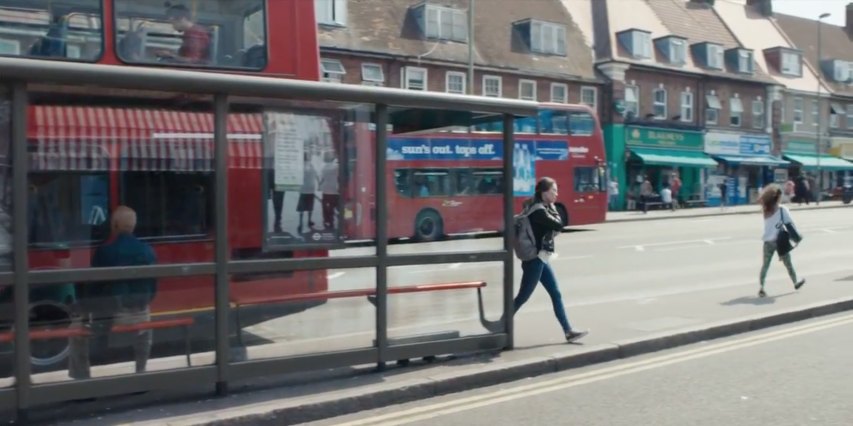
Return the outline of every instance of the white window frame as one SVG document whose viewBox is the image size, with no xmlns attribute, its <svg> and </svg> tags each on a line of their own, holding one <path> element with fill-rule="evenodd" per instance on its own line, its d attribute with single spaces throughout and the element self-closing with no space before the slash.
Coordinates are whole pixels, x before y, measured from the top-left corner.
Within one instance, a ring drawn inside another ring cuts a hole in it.
<svg viewBox="0 0 853 426">
<path fill-rule="evenodd" d="M 550 101 L 553 103 L 568 103 L 568 85 L 564 83 L 551 83 L 550 88 Z M 555 97 L 555 89 L 562 89 L 562 97 Z"/>
<path fill-rule="evenodd" d="M 670 40 L 669 49 L 670 47 L 670 62 L 674 64 L 685 64 L 687 55 L 687 44 L 685 40 L 674 38 Z"/>
<path fill-rule="evenodd" d="M 348 0 L 314 0 L 316 20 L 318 24 L 329 25 L 345 26 L 347 22 L 347 4 Z"/>
<path fill-rule="evenodd" d="M 709 68 L 718 69 L 724 69 L 725 60 L 724 59 L 724 50 L 722 46 L 714 44 L 707 44 L 707 64 Z"/>
<path fill-rule="evenodd" d="M 836 129 L 839 127 L 840 120 L 839 118 L 839 114 L 837 114 L 831 111 L 829 123 L 831 128 Z"/>
<path fill-rule="evenodd" d="M 424 4 L 423 8 L 423 32 L 426 37 L 431 39 L 448 40 L 460 42 L 467 42 L 468 31 L 467 26 L 467 12 L 458 9 L 430 4 Z"/>
<path fill-rule="evenodd" d="M 494 75 L 484 75 L 482 78 L 482 95 L 489 97 L 502 97 L 502 77 Z M 496 94 L 490 94 L 487 92 L 488 82 L 490 81 L 497 81 L 497 89 L 498 89 Z"/>
<path fill-rule="evenodd" d="M 744 50 L 738 50 L 738 70 L 742 73 L 754 73 L 752 54 L 750 51 Z"/>
<path fill-rule="evenodd" d="M 845 61 L 836 60 L 834 63 L 834 80 L 838 82 L 847 82 L 848 79 L 851 73 L 851 67 L 853 67 L 853 64 Z"/>
<path fill-rule="evenodd" d="M 428 71 L 426 68 L 418 67 L 407 66 L 401 69 L 401 76 L 402 88 L 410 90 L 428 91 Z M 413 73 L 422 73 L 423 77 L 423 87 L 419 88 L 415 85 L 410 84 L 412 80 L 412 76 L 410 76 L 410 72 Z"/>
<path fill-rule="evenodd" d="M 635 117 L 639 117 L 640 109 L 640 95 L 639 86 L 635 85 L 626 85 L 625 88 L 624 100 L 625 104 L 625 111 L 626 115 L 629 111 L 633 111 Z M 633 93 L 635 100 L 630 102 L 627 95 L 629 91 Z"/>
<path fill-rule="evenodd" d="M 729 123 L 731 127 L 742 127 L 743 123 L 743 118 L 744 112 L 743 103 L 741 99 L 735 93 L 735 96 L 729 99 L 728 106 L 729 104 L 729 113 L 730 123 Z M 733 106 L 739 103 L 740 105 L 740 110 L 737 112 Z"/>
<path fill-rule="evenodd" d="M 567 55 L 566 26 L 554 23 L 536 20 L 531 20 L 529 24 L 530 26 L 530 38 L 529 43 L 531 51 L 536 53 L 565 56 Z"/>
<path fill-rule="evenodd" d="M 11 46 L 10 53 L 6 53 L 3 55 L 12 55 L 17 56 L 21 55 L 20 42 L 19 40 L 14 40 L 10 39 L 0 38 L 0 45 Z"/>
<path fill-rule="evenodd" d="M 650 59 L 652 56 L 652 45 L 651 34 L 649 33 L 638 31 L 633 31 L 632 36 L 632 53 L 636 58 Z"/>
<path fill-rule="evenodd" d="M 793 98 L 793 107 L 792 105 L 793 114 L 792 123 L 803 123 L 804 115 L 804 103 L 803 98 L 799 97 Z"/>
<path fill-rule="evenodd" d="M 362 63 L 361 66 L 362 84 L 366 85 L 377 86 L 383 86 L 385 82 L 384 70 L 381 64 L 373 63 Z M 378 73 L 378 76 L 370 74 L 373 72 Z"/>
<path fill-rule="evenodd" d="M 325 82 L 342 83 L 343 79 L 346 74 L 346 69 L 343 64 L 339 59 L 327 58 L 321 58 L 321 80 Z"/>
<path fill-rule="evenodd" d="M 764 102 L 760 97 L 752 101 L 752 118 L 753 128 L 760 129 L 765 128 L 765 106 Z"/>
<path fill-rule="evenodd" d="M 654 119 L 661 120 L 666 120 L 668 116 L 668 94 L 666 88 L 658 88 L 654 89 L 653 94 L 653 109 Z M 658 102 L 658 94 L 663 92 L 663 102 Z M 658 114 L 658 108 L 662 106 L 663 110 L 663 114 Z"/>
<path fill-rule="evenodd" d="M 464 72 L 456 71 L 447 71 L 445 77 L 445 89 L 446 93 L 463 94 L 467 93 L 467 77 Z M 461 91 L 455 91 L 451 90 L 451 77 L 457 77 L 461 79 Z"/>
<path fill-rule="evenodd" d="M 519 79 L 518 94 L 519 99 L 523 100 L 536 101 L 538 97 L 537 94 L 537 83 L 535 80 Z M 524 88 L 525 84 L 531 91 L 531 96 L 524 97 Z"/>
<path fill-rule="evenodd" d="M 818 99 L 812 101 L 812 124 L 817 127 L 819 123 L 820 117 L 820 100 Z"/>
<path fill-rule="evenodd" d="M 849 129 L 853 129 L 853 104 L 847 104 L 846 107 L 846 127 Z"/>
<path fill-rule="evenodd" d="M 589 86 L 582 86 L 580 90 L 580 103 L 586 105 L 590 107 L 594 110 L 597 110 L 597 103 L 598 91 L 597 87 Z M 590 94 L 592 95 L 592 102 L 588 102 L 585 100 L 585 96 Z"/>
<path fill-rule="evenodd" d="M 680 113 L 682 122 L 694 122 L 694 100 L 695 98 L 693 93 L 689 91 L 682 91 L 680 97 L 681 111 Z"/>
<path fill-rule="evenodd" d="M 800 76 L 802 72 L 801 56 L 796 53 L 783 51 L 780 55 L 780 70 L 782 74 L 792 76 Z"/>
</svg>

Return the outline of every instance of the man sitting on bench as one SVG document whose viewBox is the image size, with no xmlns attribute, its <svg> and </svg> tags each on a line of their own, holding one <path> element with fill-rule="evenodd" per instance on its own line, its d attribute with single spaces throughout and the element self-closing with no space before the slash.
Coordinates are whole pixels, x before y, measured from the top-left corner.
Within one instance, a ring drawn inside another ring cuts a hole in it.
<svg viewBox="0 0 853 426">
<path fill-rule="evenodd" d="M 113 325 L 130 325 L 150 321 L 150 303 L 155 296 L 157 283 L 155 278 L 127 279 L 79 285 L 78 296 L 82 320 L 91 329 L 93 342 L 98 356 L 103 357 L 109 349 L 109 332 Z M 136 213 L 127 206 L 119 206 L 113 213 L 111 219 L 111 235 L 108 241 L 96 249 L 91 260 L 92 267 L 140 266 L 154 264 L 156 259 L 153 249 L 133 235 L 137 221 Z M 84 337 L 72 339 L 72 351 L 69 363 L 69 376 L 78 379 L 90 377 L 89 340 Z M 152 344 L 152 329 L 136 331 L 133 337 L 133 346 L 137 373 L 145 371 Z"/>
</svg>

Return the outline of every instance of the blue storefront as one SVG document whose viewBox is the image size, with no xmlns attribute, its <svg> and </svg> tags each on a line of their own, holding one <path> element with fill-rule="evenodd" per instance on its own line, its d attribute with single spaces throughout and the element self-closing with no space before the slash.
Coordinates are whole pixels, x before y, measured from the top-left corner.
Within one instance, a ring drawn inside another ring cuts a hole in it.
<svg viewBox="0 0 853 426">
<path fill-rule="evenodd" d="M 771 154 L 771 140 L 769 135 L 720 132 L 707 132 L 705 136 L 705 153 L 713 157 L 719 164 L 718 168 L 710 174 L 706 183 L 706 198 L 709 206 L 719 205 L 721 201 L 720 184 L 725 180 L 729 205 L 746 204 L 755 202 L 761 187 L 773 182 L 782 183 L 787 179 L 787 174 L 778 172 L 787 169 L 789 162 Z"/>
</svg>

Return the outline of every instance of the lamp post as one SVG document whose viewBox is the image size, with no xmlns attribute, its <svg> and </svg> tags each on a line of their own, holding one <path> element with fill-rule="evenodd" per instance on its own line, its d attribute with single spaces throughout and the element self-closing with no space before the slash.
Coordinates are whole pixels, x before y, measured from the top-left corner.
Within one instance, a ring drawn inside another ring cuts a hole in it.
<svg viewBox="0 0 853 426">
<path fill-rule="evenodd" d="M 822 197 L 823 181 L 823 174 L 821 168 L 821 157 L 822 153 L 821 128 L 822 119 L 820 114 L 821 108 L 820 104 L 822 67 L 821 65 L 822 31 L 822 20 L 830 16 L 830 13 L 822 13 L 817 20 L 817 61 L 816 65 L 817 83 L 817 101 L 818 113 L 816 127 L 816 153 L 818 180 L 818 184 L 816 202 L 819 206 Z"/>
<path fill-rule="evenodd" d="M 468 94 L 473 95 L 475 86 L 474 77 L 474 6 L 475 0 L 469 0 L 468 13 L 468 56 L 467 79 Z"/>
</svg>

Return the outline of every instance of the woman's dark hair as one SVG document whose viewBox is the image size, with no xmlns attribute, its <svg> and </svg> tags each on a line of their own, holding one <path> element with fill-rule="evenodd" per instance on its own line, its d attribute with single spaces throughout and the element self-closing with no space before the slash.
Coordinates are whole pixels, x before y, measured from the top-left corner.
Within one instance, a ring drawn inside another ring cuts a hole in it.
<svg viewBox="0 0 853 426">
<path fill-rule="evenodd" d="M 534 199 L 537 203 L 543 201 L 542 194 L 552 189 L 556 183 L 555 179 L 548 177 L 543 177 L 536 183 Z"/>
<path fill-rule="evenodd" d="M 762 192 L 758 200 L 765 214 L 770 214 L 774 213 L 780 201 L 782 192 L 780 187 L 775 184 L 769 184 Z"/>
</svg>

